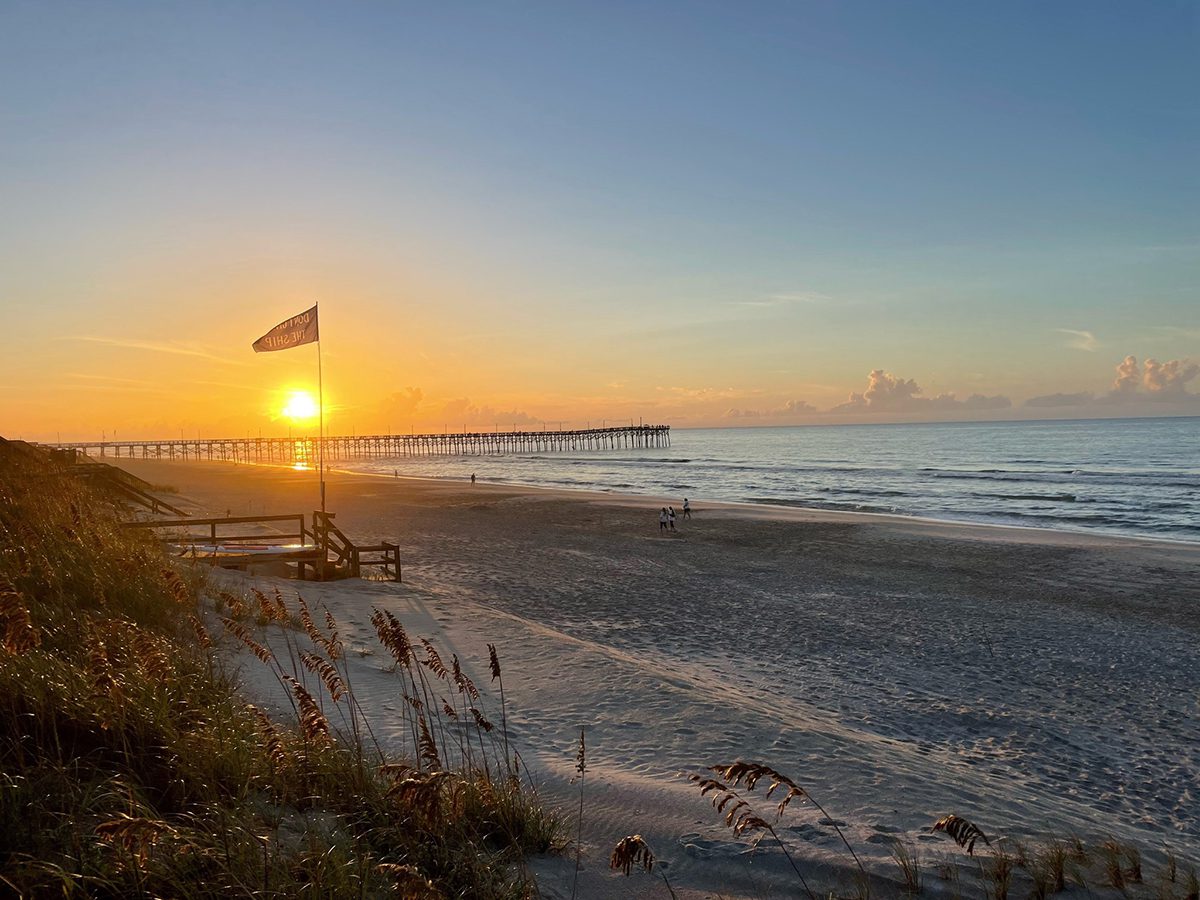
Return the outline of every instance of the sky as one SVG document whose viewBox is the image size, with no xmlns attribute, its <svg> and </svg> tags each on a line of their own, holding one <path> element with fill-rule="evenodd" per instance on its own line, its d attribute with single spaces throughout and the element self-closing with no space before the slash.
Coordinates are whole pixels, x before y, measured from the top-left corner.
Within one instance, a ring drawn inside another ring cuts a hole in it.
<svg viewBox="0 0 1200 900">
<path fill-rule="evenodd" d="M 594 426 L 636 420 L 686 427 L 851 422 L 1200 414 L 1200 4 L 1076 2 L 504 3 L 0 3 L 0 435 L 38 440 L 273 435 L 312 425 L 280 414 L 292 392 L 317 390 L 316 346 L 256 355 L 249 345 L 278 322 L 319 302 L 326 420 L 331 433 Z"/>
</svg>

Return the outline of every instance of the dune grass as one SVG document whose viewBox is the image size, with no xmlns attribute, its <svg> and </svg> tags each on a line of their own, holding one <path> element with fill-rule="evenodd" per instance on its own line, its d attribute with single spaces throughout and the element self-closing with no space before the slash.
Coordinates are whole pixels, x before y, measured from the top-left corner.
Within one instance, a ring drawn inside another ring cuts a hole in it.
<svg viewBox="0 0 1200 900">
<path fill-rule="evenodd" d="M 517 766 L 484 714 L 478 690 L 452 662 L 441 677 L 412 660 L 399 672 L 432 697 L 434 683 L 455 702 L 413 711 L 415 753 L 393 760 L 382 755 L 353 697 L 332 616 L 318 627 L 306 606 L 291 611 L 278 597 L 243 597 L 212 591 L 199 573 L 175 565 L 142 529 L 121 529 L 116 508 L 49 462 L 30 456 L 0 457 L 0 885 L 19 896 L 313 897 L 317 896 L 526 897 L 535 890 L 523 873 L 522 859 L 560 844 L 560 824 L 518 779 Z M 216 651 L 223 641 L 254 642 L 264 626 L 286 633 L 284 661 L 263 645 L 263 663 L 285 678 L 296 716 L 290 722 L 274 720 L 240 698 Z M 446 723 L 452 711 L 463 725 Z"/>
</svg>

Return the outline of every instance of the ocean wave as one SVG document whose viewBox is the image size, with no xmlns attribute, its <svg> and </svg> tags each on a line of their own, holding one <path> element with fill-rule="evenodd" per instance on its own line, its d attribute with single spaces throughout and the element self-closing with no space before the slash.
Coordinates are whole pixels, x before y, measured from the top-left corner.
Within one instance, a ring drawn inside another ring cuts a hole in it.
<svg viewBox="0 0 1200 900">
<path fill-rule="evenodd" d="M 1069 503 L 1084 502 L 1077 499 L 1077 495 L 1069 493 L 1053 494 L 1020 493 L 1014 494 L 984 493 L 974 492 L 971 496 L 988 499 L 1021 500 L 1035 500 L 1065 502 Z"/>
<path fill-rule="evenodd" d="M 899 490 L 864 488 L 848 487 L 831 487 L 820 489 L 826 492 L 834 494 L 848 494 L 865 496 L 886 497 L 894 497 L 909 496 L 911 492 Z"/>
</svg>

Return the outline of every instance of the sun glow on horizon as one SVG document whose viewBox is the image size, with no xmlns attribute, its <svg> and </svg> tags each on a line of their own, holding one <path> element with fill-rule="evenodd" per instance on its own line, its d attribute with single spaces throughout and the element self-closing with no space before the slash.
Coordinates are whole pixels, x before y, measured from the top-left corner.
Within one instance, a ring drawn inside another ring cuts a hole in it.
<svg viewBox="0 0 1200 900">
<path fill-rule="evenodd" d="M 288 392 L 287 401 L 280 412 L 282 416 L 294 421 L 300 421 L 313 419 L 317 417 L 319 412 L 319 406 L 312 394 L 304 390 L 296 390 Z"/>
</svg>

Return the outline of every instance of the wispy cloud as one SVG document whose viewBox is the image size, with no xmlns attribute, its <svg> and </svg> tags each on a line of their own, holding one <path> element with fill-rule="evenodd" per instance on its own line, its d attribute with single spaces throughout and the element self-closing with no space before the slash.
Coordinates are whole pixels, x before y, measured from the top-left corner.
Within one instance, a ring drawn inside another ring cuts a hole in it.
<svg viewBox="0 0 1200 900">
<path fill-rule="evenodd" d="M 144 394 L 162 396 L 167 396 L 172 392 L 162 385 L 94 382 L 61 383 L 46 385 L 51 389 L 61 391 L 65 394 L 70 395 L 84 392 L 106 394 Z"/>
<path fill-rule="evenodd" d="M 658 386 L 654 389 L 660 393 L 664 393 L 690 400 L 701 400 L 732 399 L 760 393 L 762 391 L 740 391 L 731 387 L 723 388 L 704 387 L 700 388 L 692 388 L 677 386 Z"/>
<path fill-rule="evenodd" d="M 166 342 L 119 338 L 95 335 L 73 335 L 60 338 L 62 340 L 101 344 L 111 346 L 208 359 L 228 365 L 247 366 L 248 362 L 227 358 L 212 352 L 200 344 L 177 342 Z"/>
<path fill-rule="evenodd" d="M 208 380 L 190 380 L 185 383 L 192 385 L 217 387 L 224 388 L 236 391 L 248 392 L 261 390 L 261 385 L 245 383 L 239 384 L 228 382 Z"/>
<path fill-rule="evenodd" d="M 1054 331 L 1070 336 L 1067 345 L 1069 348 L 1091 352 L 1095 352 L 1101 345 L 1101 344 L 1092 332 L 1084 330 L 1078 330 L 1058 328 Z"/>
<path fill-rule="evenodd" d="M 1154 339 L 1161 340 L 1176 338 L 1200 340 L 1200 327 L 1174 326 L 1151 326 L 1151 330 L 1154 334 Z"/>
<path fill-rule="evenodd" d="M 158 386 L 155 382 L 139 379 L 126 378 L 114 376 L 83 373 L 65 373 L 65 377 L 77 379 L 84 381 L 120 386 L 124 385 L 153 387 Z"/>
<path fill-rule="evenodd" d="M 792 291 L 790 292 L 780 292 L 749 300 L 737 301 L 735 306 L 755 308 L 775 308 L 802 305 L 810 305 L 830 302 L 834 298 L 823 293 L 812 291 Z"/>
</svg>

